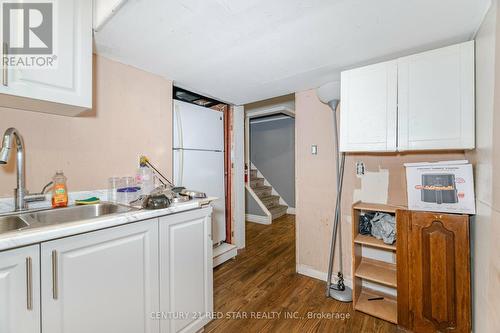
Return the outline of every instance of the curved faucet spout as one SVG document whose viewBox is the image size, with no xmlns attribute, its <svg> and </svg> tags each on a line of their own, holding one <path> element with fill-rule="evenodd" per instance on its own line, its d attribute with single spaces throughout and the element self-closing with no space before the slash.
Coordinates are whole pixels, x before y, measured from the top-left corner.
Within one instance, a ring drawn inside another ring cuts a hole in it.
<svg viewBox="0 0 500 333">
<path fill-rule="evenodd" d="M 26 193 L 25 184 L 24 152 L 24 143 L 23 138 L 18 130 L 14 128 L 10 128 L 5 131 L 3 136 L 2 145 L 0 152 L 0 164 L 6 164 L 8 163 L 14 140 L 16 144 L 17 179 L 17 187 L 15 190 L 15 209 L 16 211 L 25 209 L 25 202 L 24 198 Z"/>
</svg>

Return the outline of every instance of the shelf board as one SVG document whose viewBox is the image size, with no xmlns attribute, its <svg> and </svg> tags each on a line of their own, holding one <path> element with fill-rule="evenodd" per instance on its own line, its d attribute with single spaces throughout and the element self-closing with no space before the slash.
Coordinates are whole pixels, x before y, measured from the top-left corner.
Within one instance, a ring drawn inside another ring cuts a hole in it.
<svg viewBox="0 0 500 333">
<path fill-rule="evenodd" d="M 381 284 L 387 286 L 395 288 L 397 287 L 396 269 L 396 265 L 394 264 L 372 259 L 367 258 L 363 258 L 357 269 L 355 271 L 355 276 L 364 279 Z"/>
<path fill-rule="evenodd" d="M 406 207 L 400 206 L 389 205 L 381 204 L 376 204 L 360 202 L 358 202 L 353 205 L 353 209 L 355 209 L 365 211 L 384 212 L 388 213 L 395 214 L 396 210 L 399 209 L 406 209 Z"/>
<path fill-rule="evenodd" d="M 365 288 L 363 288 L 358 299 L 356 300 L 355 310 L 357 310 L 381 319 L 388 321 L 392 323 L 397 324 L 397 303 L 394 297 L 384 294 L 383 293 Z M 377 300 L 369 301 L 368 299 L 374 297 L 384 297 L 384 300 Z"/>
<path fill-rule="evenodd" d="M 379 240 L 372 236 L 368 235 L 363 235 L 359 234 L 354 238 L 354 243 L 368 246 L 387 250 L 396 251 L 396 244 L 392 244 L 392 245 L 384 243 L 382 240 Z"/>
</svg>

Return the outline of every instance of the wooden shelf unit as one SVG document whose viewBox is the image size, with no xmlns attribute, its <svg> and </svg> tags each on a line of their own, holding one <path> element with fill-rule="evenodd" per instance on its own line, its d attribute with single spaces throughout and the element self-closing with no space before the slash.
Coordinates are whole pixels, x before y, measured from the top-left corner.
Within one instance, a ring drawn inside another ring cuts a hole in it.
<svg viewBox="0 0 500 333">
<path fill-rule="evenodd" d="M 397 286 L 396 266 L 397 265 L 377 260 L 366 258 L 362 258 L 361 262 L 355 272 L 355 276 L 360 278 L 384 285 L 390 287 L 396 288 Z"/>
<path fill-rule="evenodd" d="M 362 289 L 356 303 L 355 309 L 373 316 L 377 317 L 395 324 L 397 324 L 397 301 L 395 297 L 390 295 L 385 294 L 380 292 L 365 288 Z M 377 297 L 384 297 L 384 300 L 368 300 Z"/>
<path fill-rule="evenodd" d="M 356 244 L 364 245 L 368 246 L 387 250 L 396 251 L 396 245 L 394 244 L 390 245 L 385 243 L 381 240 L 375 238 L 372 236 L 359 234 L 355 237 L 354 242 Z"/>
<path fill-rule="evenodd" d="M 396 289 L 397 283 L 396 264 L 394 264 L 369 258 L 362 257 L 362 248 L 365 246 L 396 253 L 396 244 L 386 244 L 372 236 L 359 234 L 359 218 L 362 212 L 380 212 L 389 213 L 395 215 L 398 209 L 407 209 L 405 207 L 359 202 L 355 202 L 352 208 L 352 219 L 353 241 L 352 245 L 353 263 L 353 305 L 354 309 L 396 324 L 397 324 L 397 297 L 364 287 L 361 282 L 366 281 L 373 282 L 383 286 Z M 368 299 L 382 297 L 382 300 L 370 300 Z"/>
</svg>

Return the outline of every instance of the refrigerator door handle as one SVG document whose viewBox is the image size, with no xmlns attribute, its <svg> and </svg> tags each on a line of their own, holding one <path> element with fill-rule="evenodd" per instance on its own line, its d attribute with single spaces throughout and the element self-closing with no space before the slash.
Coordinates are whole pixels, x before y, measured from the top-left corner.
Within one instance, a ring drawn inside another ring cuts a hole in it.
<svg viewBox="0 0 500 333">
<path fill-rule="evenodd" d="M 178 147 L 176 148 L 183 148 L 183 135 L 182 126 L 181 113 L 177 104 L 174 104 L 174 110 L 177 129 L 177 135 Z"/>
<path fill-rule="evenodd" d="M 174 184 L 177 186 L 183 186 L 183 179 L 184 161 L 184 151 L 183 149 L 179 149 L 178 151 L 179 155 L 178 164 L 178 184 Z"/>
</svg>

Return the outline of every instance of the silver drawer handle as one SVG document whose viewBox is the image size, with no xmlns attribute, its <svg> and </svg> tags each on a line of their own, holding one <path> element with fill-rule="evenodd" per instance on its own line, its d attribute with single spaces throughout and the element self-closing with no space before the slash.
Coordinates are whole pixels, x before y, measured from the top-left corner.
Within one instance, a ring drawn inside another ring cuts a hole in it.
<svg viewBox="0 0 500 333">
<path fill-rule="evenodd" d="M 52 284 L 53 294 L 53 299 L 56 300 L 58 299 L 58 264 L 57 251 L 53 249 L 52 254 L 52 280 L 53 286 Z"/>
<path fill-rule="evenodd" d="M 27 256 L 26 261 L 26 274 L 27 294 L 27 309 L 32 311 L 33 307 L 33 287 L 32 282 L 33 284 L 32 277 L 32 258 Z"/>
</svg>

